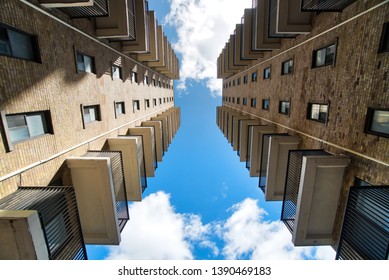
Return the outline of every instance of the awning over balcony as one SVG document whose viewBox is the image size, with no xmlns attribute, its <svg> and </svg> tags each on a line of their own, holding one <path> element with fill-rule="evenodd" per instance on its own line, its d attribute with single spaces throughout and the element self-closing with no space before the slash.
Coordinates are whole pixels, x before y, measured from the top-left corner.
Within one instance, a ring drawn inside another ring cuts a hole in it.
<svg viewBox="0 0 389 280">
<path fill-rule="evenodd" d="M 86 250 L 82 234 L 74 187 L 19 187 L 17 191 L 7 196 L 0 200 L 0 259 L 6 259 L 11 260 L 22 259 L 26 260 L 36 259 L 41 260 L 45 259 L 62 260 L 83 260 L 87 259 Z"/>
<path fill-rule="evenodd" d="M 248 135 L 247 155 L 246 160 L 246 166 L 250 173 L 250 177 L 261 177 L 260 170 L 262 156 L 263 134 L 275 133 L 275 127 L 266 125 L 256 125 L 254 126 L 249 126 Z"/>
<path fill-rule="evenodd" d="M 349 260 L 389 260 L 389 186 L 362 186 L 358 187 L 350 187 L 342 229 L 337 252 L 336 259 Z"/>
<path fill-rule="evenodd" d="M 283 38 L 294 37 L 299 34 L 308 34 L 311 30 L 311 13 L 307 12 L 302 12 L 300 8 L 300 4 L 301 0 L 294 0 L 284 1 L 274 0 L 270 0 L 269 27 L 269 37 Z"/>
<path fill-rule="evenodd" d="M 339 12 L 357 0 L 301 0 L 301 10 L 304 11 L 325 12 L 327 11 L 334 12 L 338 11 Z"/>
<path fill-rule="evenodd" d="M 332 155 L 322 150 L 290 150 L 289 155 L 281 219 L 292 233 L 292 242 L 297 246 L 334 245 L 333 230 L 340 191 L 342 184 L 344 171 L 350 160 L 344 156 L 338 156 Z"/>
<path fill-rule="evenodd" d="M 73 183 L 75 189 L 84 239 L 87 244 L 107 244 L 117 245 L 121 242 L 120 234 L 129 218 L 125 185 L 121 155 L 121 152 L 97 151 L 90 151 L 80 157 L 72 157 L 67 159 L 67 165 L 70 170 Z"/>
<path fill-rule="evenodd" d="M 59 9 L 66 14 L 71 18 L 80 18 L 95 17 L 108 16 L 109 13 L 108 8 L 108 0 L 93 0 L 93 5 L 91 6 L 71 6 L 69 5 L 68 7 L 60 8 Z"/>
<path fill-rule="evenodd" d="M 259 186 L 264 192 L 266 201 L 282 201 L 284 193 L 289 151 L 298 149 L 298 146 L 300 142 L 300 138 L 281 133 L 279 134 L 264 134 L 262 142 L 262 157 L 260 169 L 260 175 Z"/>
<path fill-rule="evenodd" d="M 115 138 L 109 138 L 107 139 L 110 151 L 120 151 L 122 155 L 123 167 L 126 189 L 127 201 L 141 201 L 143 192 L 147 187 L 147 182 L 144 158 L 143 149 L 143 145 L 142 136 L 119 136 Z"/>
<path fill-rule="evenodd" d="M 161 162 L 164 153 L 163 148 L 163 144 L 164 138 L 163 140 L 162 125 L 162 121 L 145 121 L 140 125 L 143 127 L 154 127 L 155 145 L 155 146 L 157 161 Z"/>
<path fill-rule="evenodd" d="M 143 139 L 143 146 L 145 162 L 146 172 L 146 176 L 149 177 L 154 177 L 154 172 L 157 167 L 157 160 L 155 146 L 155 138 L 154 127 L 136 127 L 132 128 L 129 128 L 127 134 L 128 135 L 133 136 L 137 136 L 141 135 Z"/>
<path fill-rule="evenodd" d="M 113 2 L 111 0 L 109 7 L 109 15 L 105 17 L 99 17 L 95 19 L 95 33 L 97 37 L 102 38 L 108 38 L 113 41 L 118 40 L 122 40 L 124 37 L 128 40 L 135 40 L 135 22 L 133 0 L 117 0 Z"/>
</svg>

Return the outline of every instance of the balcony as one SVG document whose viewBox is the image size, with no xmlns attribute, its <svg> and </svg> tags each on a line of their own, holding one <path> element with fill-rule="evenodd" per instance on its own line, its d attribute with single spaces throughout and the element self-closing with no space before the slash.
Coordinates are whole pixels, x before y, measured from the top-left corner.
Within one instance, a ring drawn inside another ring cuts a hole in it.
<svg viewBox="0 0 389 280">
<path fill-rule="evenodd" d="M 311 13 L 307 12 L 302 12 L 300 8 L 300 4 L 301 0 L 292 0 L 286 1 L 270 0 L 269 6 L 270 4 L 269 25 L 269 36 L 277 38 L 292 38 L 299 34 L 308 34 L 311 30 Z"/>
<path fill-rule="evenodd" d="M 111 1 L 109 7 L 109 15 L 105 17 L 99 17 L 95 19 L 95 33 L 97 37 L 102 38 L 107 38 L 113 41 L 119 40 L 120 41 L 125 39 L 128 40 L 135 40 L 135 21 L 133 0 L 118 0 L 114 2 Z"/>
<path fill-rule="evenodd" d="M 237 72 L 242 70 L 244 68 L 240 65 L 238 65 L 234 63 L 234 58 L 235 52 L 234 47 L 235 43 L 234 40 L 231 40 L 231 35 L 229 41 L 226 45 L 227 54 L 228 58 L 228 68 L 232 70 L 237 71 Z"/>
<path fill-rule="evenodd" d="M 242 162 L 246 162 L 247 158 L 247 147 L 249 146 L 248 142 L 249 136 L 249 126 L 260 125 L 259 120 L 249 119 L 243 119 L 238 121 L 238 148 L 237 153 L 240 158 L 241 163 Z"/>
<path fill-rule="evenodd" d="M 164 151 L 167 151 L 170 143 L 169 142 L 169 137 L 168 121 L 168 117 L 163 115 L 160 115 L 156 117 L 153 117 L 149 120 L 154 121 L 160 121 L 162 125 L 162 131 L 163 147 Z"/>
<path fill-rule="evenodd" d="M 282 201 L 284 195 L 285 185 L 289 151 L 298 149 L 300 138 L 286 134 L 279 133 L 277 134 L 264 134 L 262 142 L 262 157 L 260 169 L 260 177 L 259 186 L 265 194 L 265 201 Z"/>
<path fill-rule="evenodd" d="M 135 12 L 135 39 L 128 38 L 130 37 L 117 38 L 110 41 L 122 41 L 122 52 L 127 53 L 150 53 L 150 27 L 148 6 L 148 2 L 144 0 L 133 0 L 133 6 L 129 5 L 129 9 Z M 131 25 L 133 21 L 133 16 L 129 14 L 129 18 L 132 20 Z M 130 4 L 132 1 L 127 2 Z"/>
<path fill-rule="evenodd" d="M 268 49 L 261 49 L 256 47 L 254 39 L 255 38 L 254 34 L 256 29 L 258 29 L 254 23 L 255 17 L 255 9 L 245 9 L 243 18 L 242 22 L 241 39 L 241 46 L 242 50 L 241 57 L 244 59 L 252 59 L 257 60 L 255 59 L 263 58 L 263 51 Z"/>
<path fill-rule="evenodd" d="M 297 246 L 334 245 L 333 230 L 339 197 L 340 191 L 342 184 L 344 171 L 350 160 L 344 156 L 338 156 L 332 155 L 322 150 L 289 150 L 288 164 L 281 217 L 281 219 L 292 234 L 292 242 Z"/>
<path fill-rule="evenodd" d="M 337 252 L 336 259 L 349 260 L 389 260 L 389 186 L 358 186 L 350 187 L 340 239 Z"/>
<path fill-rule="evenodd" d="M 57 8 L 66 7 L 85 6 L 91 6 L 94 4 L 94 0 L 38 0 L 42 6 L 46 7 L 47 8 Z"/>
<path fill-rule="evenodd" d="M 115 138 L 109 138 L 107 139 L 110 151 L 120 151 L 122 155 L 124 177 L 125 181 L 127 200 L 130 201 L 142 201 L 142 194 L 147 187 L 147 182 L 142 138 L 141 136 L 119 136 Z"/>
<path fill-rule="evenodd" d="M 164 141 L 163 137 L 162 128 L 162 121 L 145 121 L 140 125 L 143 127 L 154 127 L 155 139 L 155 145 L 157 161 L 160 162 L 162 161 L 162 158 L 164 154 L 163 145 L 163 141 Z"/>
<path fill-rule="evenodd" d="M 93 0 L 93 5 L 84 6 L 70 5 L 66 7 L 60 8 L 58 9 L 60 10 L 66 14 L 71 18 L 80 18 L 99 17 L 108 16 L 109 12 L 108 7 L 108 0 Z M 75 2 L 79 2 L 78 0 Z"/>
<path fill-rule="evenodd" d="M 237 151 L 239 147 L 239 136 L 240 138 L 239 129 L 239 121 L 244 120 L 249 120 L 250 118 L 249 116 L 245 115 L 233 115 L 232 118 L 232 127 L 231 125 L 232 137 L 231 144 L 233 148 L 233 151 Z"/>
<path fill-rule="evenodd" d="M 160 67 L 165 66 L 166 54 L 167 56 L 168 42 L 167 37 L 165 36 L 161 26 L 158 26 L 157 30 L 158 48 L 158 60 L 156 61 L 148 61 L 147 64 L 148 67 Z"/>
<path fill-rule="evenodd" d="M 172 58 L 172 50 L 171 45 L 168 41 L 166 37 L 164 39 L 165 45 L 164 54 L 163 61 L 164 59 L 163 66 L 154 66 L 153 68 L 157 71 L 161 73 L 162 72 L 169 71 L 171 66 Z"/>
<path fill-rule="evenodd" d="M 73 187 L 19 187 L 17 191 L 7 196 L 0 200 L 0 259 L 16 260 L 20 259 L 27 260 L 87 260 L 87 255 L 79 218 L 75 193 Z"/>
<path fill-rule="evenodd" d="M 139 54 L 138 57 L 138 61 L 144 62 L 145 61 L 158 61 L 159 59 L 159 50 L 158 27 L 155 12 L 153 11 L 149 11 L 149 21 L 150 31 L 149 29 L 150 35 L 150 42 L 149 53 L 145 54 Z"/>
<path fill-rule="evenodd" d="M 253 126 L 249 126 L 248 135 L 247 155 L 246 160 L 246 166 L 250 173 L 250 177 L 261 177 L 260 170 L 262 158 L 262 153 L 263 135 L 275 132 L 275 127 L 271 126 L 263 125 L 255 125 Z"/>
<path fill-rule="evenodd" d="M 301 3 L 301 11 L 322 12 L 340 12 L 345 8 L 357 0 L 302 0 Z"/>
<path fill-rule="evenodd" d="M 269 27 L 270 9 L 270 4 L 269 0 L 257 0 L 257 6 L 253 8 L 252 17 L 252 31 L 250 34 L 252 37 L 252 49 L 265 51 L 268 50 L 273 50 L 280 49 L 281 45 L 281 41 L 280 38 L 271 38 L 269 33 L 270 25 Z"/>
<path fill-rule="evenodd" d="M 121 239 L 120 234 L 129 218 L 121 152 L 95 151 L 89 151 L 81 157 L 71 157 L 66 160 L 68 168 L 70 169 L 72 181 L 75 189 L 80 217 L 85 243 L 92 244 L 119 245 Z"/>
<path fill-rule="evenodd" d="M 241 58 L 241 47 L 240 40 L 238 40 L 236 34 L 236 29 L 234 32 L 234 35 L 230 35 L 230 50 L 232 53 L 232 60 L 234 64 L 235 65 L 243 67 L 249 66 L 251 64 L 251 60 L 246 60 Z M 236 25 L 237 27 L 235 28 L 238 28 L 238 25 Z"/>
<path fill-rule="evenodd" d="M 132 136 L 142 136 L 143 142 L 143 148 L 145 161 L 146 175 L 148 177 L 154 177 L 154 172 L 157 167 L 156 146 L 154 127 L 136 127 L 132 128 L 129 128 L 127 134 L 127 135 Z"/>
</svg>

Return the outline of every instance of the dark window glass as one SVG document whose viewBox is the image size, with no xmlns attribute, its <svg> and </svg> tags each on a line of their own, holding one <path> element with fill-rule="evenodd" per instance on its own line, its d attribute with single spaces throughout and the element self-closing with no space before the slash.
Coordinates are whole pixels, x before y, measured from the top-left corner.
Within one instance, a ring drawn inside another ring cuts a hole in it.
<svg viewBox="0 0 389 280">
<path fill-rule="evenodd" d="M 281 74 L 284 75 L 291 74 L 293 71 L 293 61 L 292 59 L 287 61 L 286 61 L 282 63 L 282 65 Z"/>
<path fill-rule="evenodd" d="M 314 51 L 313 54 L 313 58 L 312 65 L 313 67 L 317 67 L 329 65 L 334 65 L 335 60 L 336 46 L 337 45 L 333 44 L 328 46 Z"/>
<path fill-rule="evenodd" d="M 382 32 L 380 44 L 379 48 L 379 52 L 388 52 L 389 50 L 389 22 L 385 22 L 387 23 L 384 23 Z"/>
<path fill-rule="evenodd" d="M 250 103 L 251 107 L 256 107 L 256 98 L 251 98 Z"/>
<path fill-rule="evenodd" d="M 268 68 L 266 68 L 264 69 L 264 73 L 263 78 L 266 79 L 270 79 L 270 75 L 271 71 L 269 66 Z"/>
<path fill-rule="evenodd" d="M 280 101 L 279 106 L 279 113 L 287 115 L 291 114 L 290 113 L 290 102 L 288 101 Z"/>
<path fill-rule="evenodd" d="M 370 134 L 374 134 L 385 137 L 389 137 L 389 109 L 385 108 L 385 109 L 381 108 L 377 109 L 372 108 L 368 108 L 367 116 L 365 126 L 365 132 Z"/>
<path fill-rule="evenodd" d="M 318 121 L 323 123 L 327 122 L 328 112 L 328 104 L 323 104 L 309 103 L 308 106 L 307 118 L 313 120 Z"/>
<path fill-rule="evenodd" d="M 263 99 L 262 102 L 262 109 L 265 110 L 269 110 L 270 103 L 269 99 Z"/>
</svg>

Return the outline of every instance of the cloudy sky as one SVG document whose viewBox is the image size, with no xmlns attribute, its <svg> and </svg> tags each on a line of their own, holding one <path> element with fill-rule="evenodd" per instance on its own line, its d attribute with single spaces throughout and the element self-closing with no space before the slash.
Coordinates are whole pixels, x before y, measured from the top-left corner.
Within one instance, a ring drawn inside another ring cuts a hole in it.
<svg viewBox="0 0 389 280">
<path fill-rule="evenodd" d="M 240 22 L 244 9 L 251 7 L 251 0 L 149 0 L 149 8 L 156 11 L 158 22 L 162 25 L 180 60 L 180 80 L 176 81 L 175 94 L 176 106 L 181 107 L 181 126 L 157 170 L 155 178 L 148 178 L 148 187 L 145 192 L 143 201 L 130 204 L 130 220 L 122 233 L 122 241 L 120 246 L 88 246 L 88 259 L 180 259 L 184 260 L 201 259 L 334 259 L 336 253 L 329 247 L 294 247 L 291 241 L 291 234 L 280 220 L 281 202 L 265 202 L 263 194 L 258 187 L 258 178 L 250 178 L 244 162 L 240 162 L 239 158 L 216 125 L 216 106 L 221 106 L 221 80 L 216 79 L 216 60 L 229 37 L 234 30 L 235 24 Z"/>
</svg>

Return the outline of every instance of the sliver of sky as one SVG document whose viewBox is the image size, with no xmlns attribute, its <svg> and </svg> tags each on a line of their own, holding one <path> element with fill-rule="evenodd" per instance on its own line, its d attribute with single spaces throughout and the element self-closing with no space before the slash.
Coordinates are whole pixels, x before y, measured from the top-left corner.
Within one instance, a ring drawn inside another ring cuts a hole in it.
<svg viewBox="0 0 389 280">
<path fill-rule="evenodd" d="M 216 62 L 219 54 L 243 14 L 244 8 L 251 8 L 251 0 L 236 1 L 232 0 L 149 0 L 149 9 L 156 11 L 158 22 L 162 25 L 180 61 L 180 80 L 175 81 L 175 106 L 181 107 L 181 125 L 172 143 L 159 164 L 154 178 L 148 178 L 148 185 L 142 202 L 129 203 L 130 219 L 122 233 L 122 243 L 118 246 L 87 246 L 89 259 L 259 259 L 334 259 L 335 251 L 329 247 L 294 247 L 291 241 L 291 235 L 280 220 L 281 202 L 265 202 L 263 193 L 258 187 L 258 178 L 249 176 L 248 171 L 216 124 L 216 106 L 221 106 L 221 80 L 216 80 Z"/>
</svg>

